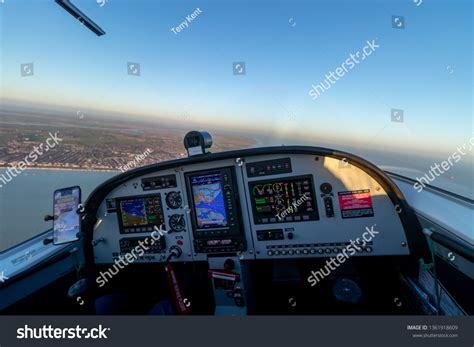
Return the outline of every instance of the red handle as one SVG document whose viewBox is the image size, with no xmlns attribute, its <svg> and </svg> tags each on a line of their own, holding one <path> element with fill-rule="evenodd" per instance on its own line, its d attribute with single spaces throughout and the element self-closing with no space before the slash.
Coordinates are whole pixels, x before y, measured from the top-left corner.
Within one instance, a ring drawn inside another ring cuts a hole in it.
<svg viewBox="0 0 474 347">
<path fill-rule="evenodd" d="M 179 314 L 183 315 L 187 315 L 191 313 L 190 306 L 190 302 L 184 297 L 182 289 L 180 285 L 174 269 L 173 263 L 169 263 L 165 265 L 165 269 L 167 273 L 168 285 L 170 290 L 174 305 Z"/>
</svg>

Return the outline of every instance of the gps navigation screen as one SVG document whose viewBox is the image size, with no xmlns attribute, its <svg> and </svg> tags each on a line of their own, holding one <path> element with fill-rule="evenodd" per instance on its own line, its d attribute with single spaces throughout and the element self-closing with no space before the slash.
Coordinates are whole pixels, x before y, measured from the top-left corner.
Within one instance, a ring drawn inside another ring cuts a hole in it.
<svg viewBox="0 0 474 347">
<path fill-rule="evenodd" d="M 54 196 L 54 221 L 53 225 L 54 233 L 54 244 L 60 244 L 72 241 L 77 240 L 77 234 L 80 230 L 80 216 L 77 212 L 77 209 L 80 203 L 80 187 L 72 187 L 55 191 Z"/>
<path fill-rule="evenodd" d="M 118 204 L 121 218 L 120 219 L 124 232 L 143 232 L 152 231 L 152 227 L 155 225 L 160 226 L 164 223 L 161 199 L 160 195 L 152 196 L 136 198 L 129 198 L 120 200 Z"/>
<path fill-rule="evenodd" d="M 222 179 L 220 173 L 196 176 L 191 178 L 191 183 L 196 219 L 196 224 L 199 229 L 221 227 L 227 227 L 227 217 L 225 207 L 222 185 Z"/>
</svg>

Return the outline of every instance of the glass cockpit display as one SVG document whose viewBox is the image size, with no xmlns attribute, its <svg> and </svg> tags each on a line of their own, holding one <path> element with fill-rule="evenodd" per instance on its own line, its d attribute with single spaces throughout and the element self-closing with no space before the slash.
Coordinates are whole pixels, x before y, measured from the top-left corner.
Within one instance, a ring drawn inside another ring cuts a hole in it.
<svg viewBox="0 0 474 347">
<path fill-rule="evenodd" d="M 126 198 L 118 199 L 116 206 L 118 206 L 118 212 L 120 228 L 120 233 L 128 233 L 149 232 L 153 231 L 154 226 L 161 227 L 159 226 L 164 226 L 163 207 L 162 209 L 161 194 L 151 196 Z"/>
<path fill-rule="evenodd" d="M 222 178 L 220 172 L 211 174 L 192 177 L 191 184 L 196 215 L 196 224 L 199 229 L 221 227 L 227 227 L 227 215 L 224 200 L 224 193 L 222 183 Z"/>
<path fill-rule="evenodd" d="M 79 186 L 56 190 L 54 193 L 54 200 L 53 207 L 54 211 L 53 226 L 53 244 L 61 244 L 77 240 L 78 239 L 77 235 L 80 230 L 80 215 L 77 211 L 81 198 L 81 191 Z"/>
<path fill-rule="evenodd" d="M 241 216 L 236 176 L 234 167 L 225 167 L 212 170 L 189 173 L 185 174 L 190 205 L 190 214 L 194 238 L 194 245 L 197 253 L 205 253 L 234 252 L 246 250 L 246 242 L 241 225 Z"/>
<path fill-rule="evenodd" d="M 253 182 L 249 183 L 249 190 L 251 195 L 251 199 L 255 224 L 263 224 L 283 222 L 299 222 L 319 219 L 312 175 L 294 177 Z"/>
</svg>

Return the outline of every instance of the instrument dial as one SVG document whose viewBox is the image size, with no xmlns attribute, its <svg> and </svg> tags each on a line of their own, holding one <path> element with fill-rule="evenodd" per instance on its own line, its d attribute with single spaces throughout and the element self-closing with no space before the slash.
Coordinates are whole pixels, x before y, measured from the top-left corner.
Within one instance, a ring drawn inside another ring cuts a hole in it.
<svg viewBox="0 0 474 347">
<path fill-rule="evenodd" d="M 175 232 L 180 232 L 184 230 L 186 225 L 184 215 L 178 214 L 174 214 L 170 216 L 169 221 L 169 225 L 171 230 Z"/>
<path fill-rule="evenodd" d="M 332 192 L 332 185 L 328 183 L 324 183 L 320 185 L 320 189 L 324 194 L 328 194 Z"/>
<path fill-rule="evenodd" d="M 167 206 L 172 209 L 177 209 L 181 207 L 182 202 L 182 198 L 180 192 L 174 191 L 172 191 L 167 194 L 166 199 Z"/>
</svg>

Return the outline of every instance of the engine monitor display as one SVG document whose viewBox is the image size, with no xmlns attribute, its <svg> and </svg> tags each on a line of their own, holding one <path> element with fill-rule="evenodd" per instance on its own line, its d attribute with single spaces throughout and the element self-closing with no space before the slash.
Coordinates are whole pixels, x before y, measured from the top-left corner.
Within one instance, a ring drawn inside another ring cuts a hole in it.
<svg viewBox="0 0 474 347">
<path fill-rule="evenodd" d="M 120 233 L 129 233 L 152 232 L 154 227 L 155 226 L 165 228 L 164 221 L 162 204 L 160 195 L 154 195 L 152 196 L 148 196 L 124 198 L 117 199 L 118 213 L 120 229 Z"/>
<path fill-rule="evenodd" d="M 264 224 L 284 222 L 300 222 L 312 220 L 319 220 L 316 200 L 314 190 L 313 180 L 311 175 L 260 181 L 249 183 L 249 188 L 255 224 Z"/>
</svg>

